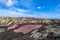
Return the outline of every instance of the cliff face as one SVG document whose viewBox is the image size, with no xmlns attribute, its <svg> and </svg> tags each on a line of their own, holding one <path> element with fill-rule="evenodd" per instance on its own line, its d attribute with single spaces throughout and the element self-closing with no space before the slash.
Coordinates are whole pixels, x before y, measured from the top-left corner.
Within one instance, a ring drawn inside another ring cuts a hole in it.
<svg viewBox="0 0 60 40">
<path fill-rule="evenodd" d="M 32 18 L 17 18 L 5 17 L 0 17 L 0 26 L 7 26 L 11 24 L 16 24 L 14 23 L 19 24 L 21 24 L 26 23 L 24 24 L 29 23 L 48 23 L 52 22 L 51 19 L 44 19 Z"/>
</svg>

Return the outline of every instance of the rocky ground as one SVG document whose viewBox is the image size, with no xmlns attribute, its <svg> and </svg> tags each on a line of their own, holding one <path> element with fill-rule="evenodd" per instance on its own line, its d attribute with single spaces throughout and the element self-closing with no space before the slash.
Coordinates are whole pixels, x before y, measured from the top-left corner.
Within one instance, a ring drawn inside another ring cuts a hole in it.
<svg viewBox="0 0 60 40">
<path fill-rule="evenodd" d="M 15 24 L 13 21 L 10 21 L 8 20 L 8 24 L 10 24 L 9 26 L 7 26 L 7 21 L 4 21 L 4 18 L 0 19 L 1 22 L 0 22 L 0 40 L 60 40 L 60 20 L 53 20 L 51 19 L 52 20 L 40 19 L 37 21 L 37 19 L 29 19 L 28 20 L 24 18 L 24 20 L 21 21 L 20 19 L 19 21 L 17 19 L 18 23 Z M 23 21 L 23 23 L 27 23 L 27 25 L 26 24 L 21 24 L 22 22 Z M 5 25 L 5 26 L 1 26 L 1 25 Z M 12 27 L 9 27 L 9 26 L 12 26 Z M 11 18 L 9 18 L 11 20 Z M 26 22 L 26 21 L 28 21 Z M 18 24 L 18 23 L 20 23 Z M 11 24 L 13 24 L 11 25 Z M 23 18 L 22 19 L 23 19 Z M 3 21 L 2 20 L 3 20 Z M 31 23 L 32 22 L 32 23 Z M 29 23 L 30 23 L 30 24 Z M 31 24 L 31 25 L 30 25 Z M 41 25 L 42 25 L 42 26 Z M 17 30 L 16 30 L 17 29 Z M 20 30 L 20 31 L 19 30 Z"/>
<path fill-rule="evenodd" d="M 54 24 L 52 25 L 42 26 L 42 27 L 36 30 L 31 31 L 31 32 L 24 35 L 23 33 L 15 33 L 15 32 L 11 30 L 7 30 L 3 31 L 3 28 L 2 30 L 3 32 L 0 32 L 0 40 L 60 40 L 60 25 L 56 24 Z"/>
</svg>

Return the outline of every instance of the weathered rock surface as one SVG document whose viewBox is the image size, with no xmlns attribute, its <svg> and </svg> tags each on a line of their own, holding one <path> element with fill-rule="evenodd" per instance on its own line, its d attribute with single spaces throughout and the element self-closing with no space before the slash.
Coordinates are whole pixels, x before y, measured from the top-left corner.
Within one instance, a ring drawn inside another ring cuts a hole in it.
<svg viewBox="0 0 60 40">
<path fill-rule="evenodd" d="M 37 18 L 39 19 L 31 18 L 16 18 L 4 17 L 0 17 L 0 40 L 60 40 L 60 20 L 52 19 L 41 19 Z M 27 24 L 27 25 L 26 26 L 26 24 Z"/>
</svg>

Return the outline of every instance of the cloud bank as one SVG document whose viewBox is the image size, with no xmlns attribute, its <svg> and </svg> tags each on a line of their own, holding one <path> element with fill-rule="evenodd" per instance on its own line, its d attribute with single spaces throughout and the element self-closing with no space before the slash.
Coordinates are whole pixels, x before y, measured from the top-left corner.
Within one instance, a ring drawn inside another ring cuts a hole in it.
<svg viewBox="0 0 60 40">
<path fill-rule="evenodd" d="M 18 5 L 18 1 L 16 0 L 0 0 L 0 3 L 5 4 L 3 5 L 9 7 L 9 9 L 0 9 L 0 16 L 4 16 L 15 17 L 29 17 L 42 18 L 55 18 L 60 19 L 60 6 L 59 4 L 56 8 L 55 6 L 55 10 L 54 10 L 50 12 L 51 11 L 47 12 L 42 12 L 34 11 L 30 10 L 20 9 L 16 7 L 14 7 L 14 5 Z M 24 1 L 20 0 L 20 4 L 21 4 L 26 7 L 29 8 L 33 7 L 33 3 L 32 2 L 34 1 L 30 0 L 26 0 Z M 38 7 L 39 9 L 41 8 L 39 7 Z M 27 1 L 29 2 L 26 2 Z M 32 3 L 32 4 L 31 5 L 31 3 Z"/>
</svg>

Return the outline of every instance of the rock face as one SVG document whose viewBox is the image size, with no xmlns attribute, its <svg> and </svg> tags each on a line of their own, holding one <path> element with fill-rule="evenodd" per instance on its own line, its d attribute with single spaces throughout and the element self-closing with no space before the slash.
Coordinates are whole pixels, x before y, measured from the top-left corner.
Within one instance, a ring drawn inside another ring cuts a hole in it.
<svg viewBox="0 0 60 40">
<path fill-rule="evenodd" d="M 33 24 L 29 25 L 22 26 L 19 28 L 14 30 L 14 32 L 18 33 L 21 32 L 24 34 L 31 32 L 33 30 L 34 30 L 38 29 L 42 27 L 42 25 L 31 25 Z"/>
<path fill-rule="evenodd" d="M 0 17 L 0 27 L 3 26 L 9 26 L 11 23 L 11 25 L 14 24 L 14 19 L 9 17 Z"/>
<path fill-rule="evenodd" d="M 0 26 L 8 26 L 16 24 L 14 23 L 18 24 L 22 24 L 25 23 L 23 24 L 30 23 L 34 23 L 32 24 L 37 23 L 51 23 L 52 22 L 51 19 L 45 19 L 33 18 L 17 18 L 5 17 L 0 17 Z"/>
<path fill-rule="evenodd" d="M 0 40 L 60 40 L 60 20 L 49 19 L 45 19 L 33 18 L 16 18 L 4 17 L 0 17 Z M 7 27 L 6 29 L 5 31 L 5 27 Z M 46 24 L 48 25 L 45 25 Z"/>
</svg>

